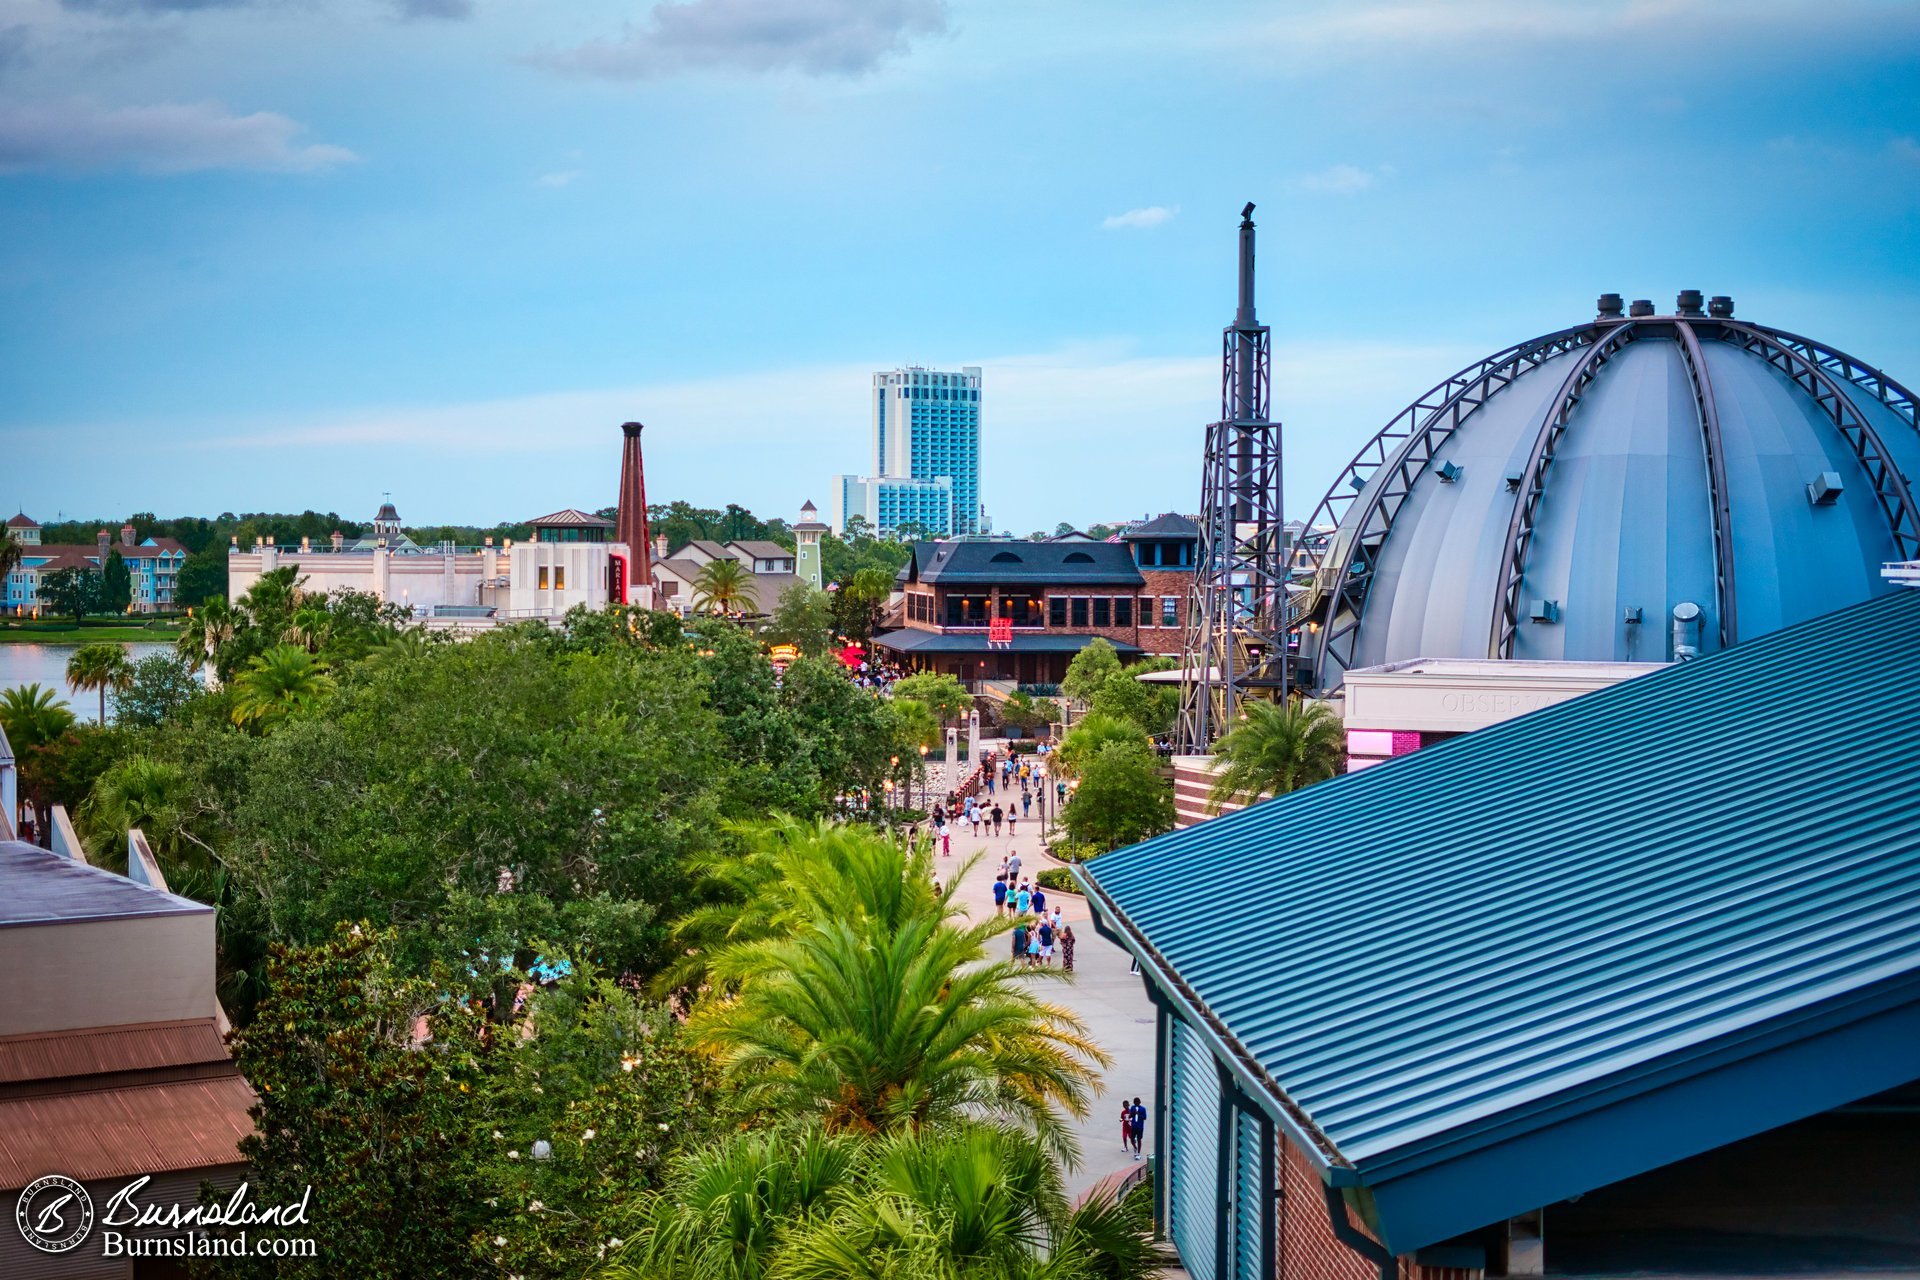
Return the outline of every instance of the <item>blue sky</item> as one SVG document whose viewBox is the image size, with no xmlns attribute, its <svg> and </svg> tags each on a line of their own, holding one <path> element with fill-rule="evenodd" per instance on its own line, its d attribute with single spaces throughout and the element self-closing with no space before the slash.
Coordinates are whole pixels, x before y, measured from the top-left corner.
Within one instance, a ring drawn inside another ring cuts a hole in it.
<svg viewBox="0 0 1920 1280">
<path fill-rule="evenodd" d="M 1457 364 L 1588 315 L 1601 290 L 1669 303 L 1681 287 L 1735 295 L 1742 315 L 1811 334 L 1920 382 L 1920 6 L 1888 0 L 1620 0 L 1604 4 L 1473 0 L 1264 4 L 966 0 L 0 0 L 0 502 L 38 515 L 308 508 L 367 513 L 389 489 L 410 522 L 488 522 L 613 501 L 620 420 L 646 421 L 650 494 L 788 515 L 838 471 L 867 467 L 867 374 L 903 363 L 984 366 L 985 498 L 998 526 L 1018 531 L 1196 505 L 1199 427 L 1216 413 L 1219 328 L 1231 316 L 1236 212 L 1259 203 L 1262 318 L 1276 330 L 1276 412 L 1288 425 L 1288 507 L 1301 511 L 1372 431 Z"/>
</svg>

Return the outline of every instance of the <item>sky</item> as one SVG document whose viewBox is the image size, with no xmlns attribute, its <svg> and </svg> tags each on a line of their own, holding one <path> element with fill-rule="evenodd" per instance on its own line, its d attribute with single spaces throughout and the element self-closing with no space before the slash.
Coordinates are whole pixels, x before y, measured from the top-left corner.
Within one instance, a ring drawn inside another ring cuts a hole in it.
<svg viewBox="0 0 1920 1280">
<path fill-rule="evenodd" d="M 1260 318 L 1274 328 L 1274 412 L 1285 424 L 1288 511 L 1309 509 L 1346 460 L 1406 403 L 1480 355 L 1589 317 L 1601 291 L 1670 304 L 1680 288 L 1735 296 L 1741 316 L 1815 336 L 1914 384 L 1920 372 L 1920 4 L 1890 0 L 1366 0 L 1192 4 L 1102 0 L 0 0 L 0 503 L 42 518 L 329 508 L 365 518 L 388 491 L 409 523 L 489 523 L 614 502 L 620 421 L 645 421 L 649 496 L 793 517 L 805 499 L 826 507 L 829 475 L 870 468 L 869 375 L 904 364 L 983 367 L 983 497 L 998 528 L 1019 532 L 1197 506 L 1202 427 L 1217 415 L 1220 329 L 1232 316 L 1238 210 L 1257 202 Z"/>
</svg>

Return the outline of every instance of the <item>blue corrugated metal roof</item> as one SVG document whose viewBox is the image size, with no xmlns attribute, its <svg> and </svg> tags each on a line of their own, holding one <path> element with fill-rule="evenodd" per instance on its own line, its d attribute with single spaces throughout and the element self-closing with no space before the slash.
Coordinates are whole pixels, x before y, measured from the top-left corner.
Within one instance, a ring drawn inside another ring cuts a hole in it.
<svg viewBox="0 0 1920 1280">
<path fill-rule="evenodd" d="M 1283 1094 L 1341 1160 L 1361 1171 L 1406 1168 L 1412 1151 L 1459 1150 L 1526 1126 L 1572 1096 L 1631 1093 L 1638 1079 L 1765 1033 L 1854 992 L 1920 974 L 1920 593 L 1897 593 L 1099 858 L 1085 870 L 1097 893 Z M 1903 1050 L 1914 1077 L 1920 1077 L 1920 1043 Z"/>
</svg>

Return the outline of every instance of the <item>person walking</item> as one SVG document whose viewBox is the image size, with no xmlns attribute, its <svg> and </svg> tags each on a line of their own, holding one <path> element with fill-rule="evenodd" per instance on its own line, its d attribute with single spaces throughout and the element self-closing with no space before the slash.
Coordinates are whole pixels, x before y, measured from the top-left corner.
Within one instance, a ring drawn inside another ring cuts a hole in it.
<svg viewBox="0 0 1920 1280">
<path fill-rule="evenodd" d="M 1029 913 L 1032 897 L 1031 891 L 1027 884 L 1022 881 L 1016 892 L 1016 913 L 1023 917 Z"/>
<path fill-rule="evenodd" d="M 1040 963 L 1042 967 L 1050 967 L 1053 954 L 1055 931 L 1050 920 L 1043 916 L 1037 931 L 1039 946 Z"/>
<path fill-rule="evenodd" d="M 1040 961 L 1041 947 L 1037 929 L 1030 935 L 1028 947 L 1028 967 L 1037 967 Z"/>
<path fill-rule="evenodd" d="M 1004 910 L 1008 894 L 1008 887 L 1003 875 L 994 880 L 992 890 L 996 916 L 1001 915 Z"/>
<path fill-rule="evenodd" d="M 1032 800 L 1032 795 L 1031 791 L 1022 789 L 1021 798 L 1021 810 L 1023 816 L 1029 814 L 1031 810 Z"/>
<path fill-rule="evenodd" d="M 1133 1117 L 1131 1105 L 1124 1097 L 1121 1101 L 1119 1120 L 1121 1125 L 1121 1146 L 1123 1153 L 1129 1152 L 1131 1148 L 1131 1140 Z"/>
<path fill-rule="evenodd" d="M 1009 884 L 1017 884 L 1021 865 L 1020 857 L 1017 852 L 1010 851 L 1006 865 Z"/>
<path fill-rule="evenodd" d="M 1142 1145 L 1147 1113 L 1140 1097 L 1136 1096 L 1133 1100 L 1130 1111 L 1131 1118 L 1133 1157 L 1136 1161 L 1142 1159 Z"/>
<path fill-rule="evenodd" d="M 1028 927 L 1023 921 L 1015 926 L 1012 938 L 1012 952 L 1014 961 L 1018 963 L 1024 960 L 1027 952 L 1028 942 Z"/>
<path fill-rule="evenodd" d="M 1062 960 L 1062 968 L 1064 972 L 1072 973 L 1074 969 L 1074 958 L 1075 936 L 1070 925 L 1065 925 L 1060 928 L 1058 936 Z"/>
<path fill-rule="evenodd" d="M 943 828 L 940 837 L 942 852 L 943 857 L 951 857 L 951 832 Z"/>
<path fill-rule="evenodd" d="M 1017 822 L 1020 815 L 1009 807 L 1007 814 L 1007 832 L 1009 837 L 1013 837 L 1017 835 Z"/>
<path fill-rule="evenodd" d="M 1031 905 L 1033 912 L 1037 914 L 1045 914 L 1045 893 L 1043 888 L 1036 883 L 1032 894 Z"/>
<path fill-rule="evenodd" d="M 1004 816 L 1004 812 L 999 804 L 994 804 L 990 814 L 993 834 L 997 837 L 1001 834 Z"/>
</svg>

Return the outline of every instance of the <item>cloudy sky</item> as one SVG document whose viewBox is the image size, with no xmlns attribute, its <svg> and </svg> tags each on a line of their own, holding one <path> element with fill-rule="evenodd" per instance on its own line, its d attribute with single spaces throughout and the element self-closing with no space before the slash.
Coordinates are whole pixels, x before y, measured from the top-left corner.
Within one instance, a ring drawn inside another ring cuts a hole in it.
<svg viewBox="0 0 1920 1280">
<path fill-rule="evenodd" d="M 1219 327 L 1231 316 L 1235 221 L 1246 199 L 1259 203 L 1262 317 L 1276 329 L 1276 409 L 1288 426 L 1289 507 L 1306 506 L 1369 433 L 1458 363 L 1589 315 L 1601 290 L 1669 302 L 1685 286 L 1736 296 L 1743 315 L 1821 337 L 1912 382 L 1920 376 L 1920 6 L 1903 0 L 1346 0 L 1342 3 L 941 0 L 0 0 L 0 503 L 39 515 L 309 508 L 368 513 L 388 489 L 409 521 L 490 521 L 613 501 L 619 420 L 646 420 L 650 494 L 785 514 L 867 460 L 867 374 L 903 363 L 985 366 L 985 498 L 1000 528 L 1027 529 L 1195 505 L 1200 424 L 1216 413 Z"/>
</svg>

